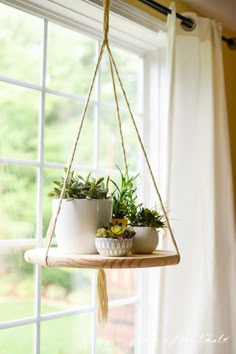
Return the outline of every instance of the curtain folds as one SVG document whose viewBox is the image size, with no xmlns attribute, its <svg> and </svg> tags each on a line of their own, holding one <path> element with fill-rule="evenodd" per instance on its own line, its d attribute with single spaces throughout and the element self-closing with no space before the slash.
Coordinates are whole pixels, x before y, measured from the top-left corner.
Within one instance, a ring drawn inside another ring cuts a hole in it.
<svg viewBox="0 0 236 354">
<path fill-rule="evenodd" d="M 184 15 L 192 17 L 196 22 L 196 28 L 190 32 L 184 31 L 172 16 L 168 21 L 169 31 L 169 81 L 167 98 L 169 102 L 166 123 L 167 148 L 166 152 L 169 163 L 167 167 L 167 191 L 166 200 L 167 208 L 170 212 L 170 219 L 182 257 L 180 266 L 161 269 L 160 300 L 160 313 L 158 324 L 155 353 L 164 354 L 236 354 L 236 338 L 234 334 L 236 326 L 236 305 L 234 300 L 236 292 L 236 241 L 231 168 L 223 71 L 223 65 L 221 49 L 221 27 L 212 20 L 201 18 L 192 13 Z"/>
</svg>

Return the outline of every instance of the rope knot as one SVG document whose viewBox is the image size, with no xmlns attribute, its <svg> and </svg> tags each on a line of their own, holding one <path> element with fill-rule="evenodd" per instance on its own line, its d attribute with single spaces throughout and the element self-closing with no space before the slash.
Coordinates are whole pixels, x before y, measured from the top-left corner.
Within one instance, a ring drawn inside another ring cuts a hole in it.
<svg viewBox="0 0 236 354">
<path fill-rule="evenodd" d="M 104 44 L 107 44 L 108 42 L 109 23 L 109 18 L 110 4 L 110 0 L 104 0 L 104 15 L 103 26 L 104 38 L 103 40 Z"/>
</svg>

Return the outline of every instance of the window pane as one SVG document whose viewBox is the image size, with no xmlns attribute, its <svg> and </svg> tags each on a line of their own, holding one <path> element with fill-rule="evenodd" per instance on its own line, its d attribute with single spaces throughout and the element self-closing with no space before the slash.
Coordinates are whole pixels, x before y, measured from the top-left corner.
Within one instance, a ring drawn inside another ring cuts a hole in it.
<svg viewBox="0 0 236 354">
<path fill-rule="evenodd" d="M 91 289 L 92 277 L 93 273 L 91 270 L 83 269 L 74 270 L 66 268 L 60 268 L 50 269 L 42 268 L 42 313 L 47 313 L 61 311 L 85 305 L 91 305 L 92 301 L 92 293 Z"/>
<path fill-rule="evenodd" d="M 136 271 L 133 269 L 113 269 L 111 270 L 107 269 L 106 272 L 107 286 L 109 298 L 109 301 L 114 300 L 120 299 L 122 298 L 135 296 L 136 286 L 135 288 Z"/>
<path fill-rule="evenodd" d="M 0 143 L 0 156 L 11 157 L 23 159 L 35 159 L 37 156 L 37 146 L 38 140 L 37 136 L 38 132 L 39 98 L 40 93 L 17 86 L 6 84 L 0 81 L 0 96 L 1 118 Z"/>
<path fill-rule="evenodd" d="M 8 247 L 0 243 L 0 274 L 1 278 L 0 285 L 0 322 L 3 322 L 33 316 L 34 310 L 34 270 L 32 265 L 25 262 L 23 256 L 25 250 L 24 248 Z M 10 351 L 3 351 L 3 353 L 13 353 Z M 0 345 L 1 351 L 3 347 Z"/>
<path fill-rule="evenodd" d="M 51 23 L 49 23 L 48 32 L 48 48 L 47 71 L 47 79 L 46 83 L 48 87 L 67 92 L 83 96 L 87 94 L 93 74 L 95 66 L 96 41 L 76 32 Z"/>
<path fill-rule="evenodd" d="M 113 56 L 123 85 L 129 102 L 131 106 L 132 111 L 138 110 L 138 84 L 139 62 L 139 57 L 120 49 L 112 48 Z M 102 63 L 101 76 L 101 101 L 114 105 L 115 103 L 111 77 L 108 56 L 104 55 Z M 118 98 L 120 106 L 126 106 L 122 91 L 118 82 L 115 75 L 117 91 Z"/>
<path fill-rule="evenodd" d="M 34 336 L 34 325 L 27 325 L 25 326 L 18 327 L 7 329 L 6 329 L 1 333 L 0 338 L 0 343 L 1 353 L 4 354 L 21 354 L 19 353 L 29 354 L 33 353 L 34 343 L 33 344 Z"/>
<path fill-rule="evenodd" d="M 66 164 L 71 153 L 75 138 L 79 129 L 81 114 L 84 106 L 77 101 L 67 99 L 53 95 L 48 94 L 46 98 L 45 147 L 45 160 L 48 161 L 58 162 Z M 94 164 L 94 143 L 95 139 L 94 116 L 94 108 L 89 106 L 85 119 L 80 139 L 77 148 L 77 150 L 74 161 L 75 164 L 90 166 Z"/>
<path fill-rule="evenodd" d="M 41 354 L 57 354 L 61 353 L 66 354 L 91 354 L 91 336 L 92 318 L 91 314 L 80 314 L 75 316 L 42 322 L 41 335 Z"/>
<path fill-rule="evenodd" d="M 40 79 L 41 45 L 42 29 L 43 20 L 20 11 L 4 4 L 0 4 L 0 41 L 1 45 L 0 68 L 0 75 L 8 76 L 20 80 L 29 81 L 35 83 L 39 83 Z M 25 99 L 24 102 L 28 102 Z"/>
<path fill-rule="evenodd" d="M 117 165 L 122 168 L 124 167 L 124 160 L 119 129 L 118 124 L 117 115 L 116 111 L 104 110 L 101 111 L 100 126 L 100 167 L 105 168 L 113 168 Z M 136 133 L 132 124 L 130 116 L 125 112 L 121 112 L 122 129 L 128 166 L 130 171 L 135 171 L 139 170 L 139 160 L 138 156 L 139 152 L 139 145 Z M 140 129 L 140 123 L 137 119 L 137 124 Z"/>
<path fill-rule="evenodd" d="M 135 319 L 135 305 L 127 305 L 121 307 L 113 308 L 109 310 L 109 318 L 106 327 L 102 330 L 100 329 L 98 337 L 98 347 L 97 354 L 112 354 L 110 353 L 119 354 L 134 354 L 134 345 L 135 327 L 134 323 Z"/>
<path fill-rule="evenodd" d="M 8 165 L 0 165 L 0 189 L 1 193 L 0 214 L 0 239 L 30 238 L 35 236 L 36 205 L 36 172 L 34 168 Z"/>
</svg>

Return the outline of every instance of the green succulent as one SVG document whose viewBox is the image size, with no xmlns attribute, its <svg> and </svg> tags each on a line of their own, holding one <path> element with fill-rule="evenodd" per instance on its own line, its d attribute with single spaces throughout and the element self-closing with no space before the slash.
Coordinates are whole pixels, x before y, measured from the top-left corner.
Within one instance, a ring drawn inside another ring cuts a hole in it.
<svg viewBox="0 0 236 354">
<path fill-rule="evenodd" d="M 157 229 L 162 228 L 163 230 L 166 226 L 166 224 L 164 220 L 164 216 L 154 209 L 152 210 L 147 208 L 141 207 L 136 214 L 135 216 L 134 214 L 132 220 L 130 220 L 130 224 L 133 226 L 146 226 L 153 227 Z"/>
<path fill-rule="evenodd" d="M 135 232 L 133 228 L 131 227 L 125 227 L 120 224 L 116 223 L 112 223 L 107 227 L 99 228 L 96 233 L 96 237 L 101 238 L 132 238 L 135 234 Z"/>
<path fill-rule="evenodd" d="M 113 235 L 119 237 L 123 236 L 125 229 L 125 227 L 118 224 L 111 226 L 110 231 Z"/>
<path fill-rule="evenodd" d="M 96 237 L 102 238 L 106 238 L 107 236 L 107 229 L 105 228 L 99 228 L 98 230 L 97 228 Z"/>
<path fill-rule="evenodd" d="M 109 199 L 108 193 L 108 189 L 109 177 L 105 180 L 104 176 L 96 180 L 94 177 L 91 177 L 91 171 L 85 179 L 73 170 L 69 172 L 69 173 L 65 191 L 63 198 L 68 201 L 76 199 Z M 48 195 L 49 197 L 56 198 L 60 197 L 64 182 L 65 176 L 57 180 L 53 181 L 54 185 L 55 185 L 51 192 Z M 64 168 L 65 174 L 67 173 L 67 168 Z"/>
</svg>

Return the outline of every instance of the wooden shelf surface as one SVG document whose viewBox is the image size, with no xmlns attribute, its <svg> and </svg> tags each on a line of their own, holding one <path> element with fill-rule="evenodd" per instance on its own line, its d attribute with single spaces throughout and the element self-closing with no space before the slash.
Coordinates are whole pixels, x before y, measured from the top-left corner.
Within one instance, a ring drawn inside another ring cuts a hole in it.
<svg viewBox="0 0 236 354">
<path fill-rule="evenodd" d="M 116 268 L 137 268 L 158 267 L 165 266 L 174 265 L 178 264 L 180 260 L 178 255 L 174 252 L 165 250 L 157 250 L 151 254 L 133 254 L 129 253 L 128 256 L 122 257 L 104 257 L 98 254 L 91 254 L 87 255 L 63 253 L 62 251 L 57 248 L 50 248 L 48 253 L 47 264 L 48 267 L 56 267 L 79 268 L 93 268 L 91 269 L 105 268 L 109 269 Z M 40 248 L 36 249 L 33 249 L 26 251 L 24 256 L 26 261 L 30 263 L 35 264 L 44 265 L 45 255 L 45 248 Z"/>
</svg>

